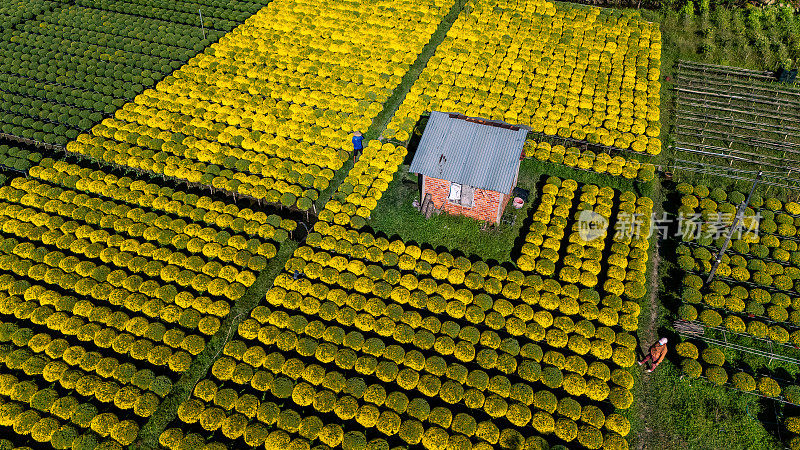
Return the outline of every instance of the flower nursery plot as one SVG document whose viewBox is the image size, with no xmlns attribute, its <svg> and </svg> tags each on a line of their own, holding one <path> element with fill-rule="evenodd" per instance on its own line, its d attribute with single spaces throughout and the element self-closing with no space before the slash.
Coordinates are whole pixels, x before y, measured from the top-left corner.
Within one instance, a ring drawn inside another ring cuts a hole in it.
<svg viewBox="0 0 800 450">
<path fill-rule="evenodd" d="M 26 173 L 0 185 L 0 413 L 1 447 L 119 449 L 157 437 L 162 449 L 387 449 L 399 446 L 488 450 L 507 445 L 627 449 L 631 425 L 624 410 L 632 406 L 640 301 L 644 296 L 653 201 L 628 191 L 630 180 L 652 181 L 654 166 L 632 159 L 531 142 L 526 156 L 621 178 L 620 189 L 543 176 L 522 227 L 520 255 L 501 266 L 385 237 L 368 228 L 369 220 L 408 153 L 406 147 L 371 139 L 324 206 L 315 204 L 350 158 L 352 131 L 375 132 L 374 122 L 440 25 L 463 10 L 397 111 L 385 136 L 404 141 L 425 110 L 440 109 L 524 124 L 543 134 L 573 138 L 649 155 L 659 154 L 660 31 L 635 13 L 563 6 L 543 1 L 476 0 L 465 8 L 452 0 L 368 1 L 77 0 L 64 5 L 44 1 L 0 9 L 0 23 L 15 23 L 0 39 L 0 132 L 66 147 L 65 158 L 0 145 L 0 168 Z M 317 214 L 300 247 L 292 242 L 298 222 L 258 210 L 262 202 Z M 768 380 L 753 380 L 760 392 L 774 393 Z M 227 195 L 258 208 L 217 200 Z M 788 399 L 795 387 L 778 386 Z"/>
<path fill-rule="evenodd" d="M 682 271 L 682 303 L 677 312 L 678 318 L 703 323 L 705 338 L 718 339 L 709 343 L 698 337 L 687 336 L 676 346 L 683 376 L 692 379 L 701 377 L 710 383 L 795 405 L 800 405 L 800 388 L 797 383 L 800 335 L 800 316 L 798 286 L 800 254 L 796 237 L 796 226 L 800 225 L 800 205 L 792 201 L 784 203 L 776 198 L 754 195 L 744 214 L 742 224 L 733 232 L 730 246 L 722 257 L 713 281 L 707 282 L 708 274 L 733 222 L 738 205 L 746 200 L 745 194 L 734 189 L 682 183 L 676 186 L 682 200 L 678 209 L 678 235 L 682 241 L 677 248 L 677 264 Z M 788 418 L 786 427 L 795 431 L 796 418 Z M 775 370 L 773 359 L 778 361 L 780 370 Z M 728 343 L 737 345 L 727 349 Z"/>
<path fill-rule="evenodd" d="M 650 219 L 652 212 L 652 200 L 646 197 L 638 197 L 632 192 L 617 193 L 612 188 L 589 185 L 578 186 L 574 180 L 551 177 L 543 187 L 539 206 L 533 213 L 530 229 L 525 238 L 518 264 L 521 270 L 536 273 L 544 277 L 556 277 L 563 283 L 562 290 L 577 293 L 581 289 L 596 289 L 616 304 L 620 297 L 628 297 L 629 303 L 625 308 L 632 313 L 618 318 L 609 310 L 600 312 L 599 319 L 607 326 L 619 325 L 629 332 L 638 329 L 638 305 L 631 304 L 642 297 L 646 290 L 644 286 L 648 256 Z M 581 227 L 588 225 L 589 220 L 598 222 L 602 227 L 592 234 Z M 560 250 L 566 245 L 566 254 Z"/>
<path fill-rule="evenodd" d="M 0 128 L 2 132 L 47 143 L 63 145 L 107 116 L 185 62 L 247 17 L 255 8 L 253 3 L 239 1 L 225 2 L 235 13 L 225 14 L 210 7 L 206 13 L 210 21 L 219 23 L 220 29 L 208 27 L 204 39 L 196 6 L 189 2 L 169 2 L 175 8 L 192 7 L 193 13 L 173 11 L 159 13 L 150 3 L 104 2 L 86 0 L 76 5 L 59 5 L 19 23 L 0 39 L 0 90 L 3 94 L 0 103 Z M 222 14 L 231 18 L 217 20 L 216 14 Z"/>
<path fill-rule="evenodd" d="M 118 177 L 100 170 L 87 170 L 84 166 L 48 159 L 30 171 L 29 175 L 45 182 L 58 184 L 71 188 L 146 208 L 150 208 L 159 215 L 172 215 L 189 223 L 195 222 L 199 224 L 217 228 L 232 235 L 244 233 L 248 239 L 244 249 L 251 253 L 269 257 L 272 252 L 267 244 L 262 250 L 260 243 L 254 251 L 253 243 L 249 239 L 273 240 L 278 243 L 284 242 L 297 227 L 297 223 L 289 219 L 254 211 L 248 208 L 242 209 L 233 204 L 151 183 L 126 177 Z M 194 227 L 190 227 L 191 232 L 209 242 L 214 233 L 208 230 L 199 231 Z M 263 269 L 263 263 L 256 259 L 251 270 L 258 271 Z M 250 265 L 250 258 L 243 252 L 241 259 L 246 265 Z M 241 247 L 242 243 L 237 243 L 235 247 Z M 218 235 L 221 240 L 226 235 Z M 239 242 L 238 238 L 231 242 Z"/>
<path fill-rule="evenodd" d="M 0 189 L 0 348 L 3 366 L 0 384 L 1 426 L 14 427 L 14 443 L 43 442 L 58 448 L 92 447 L 101 441 L 109 448 L 121 448 L 133 442 L 139 431 L 211 336 L 216 333 L 232 305 L 254 281 L 277 251 L 276 243 L 297 226 L 293 222 L 141 181 L 48 159 L 30 170 L 31 178 L 16 178 Z"/>
<path fill-rule="evenodd" d="M 162 375 L 156 376 L 153 370 L 119 360 L 108 351 L 97 351 L 93 345 L 84 343 L 59 330 L 59 321 L 74 327 L 85 323 L 82 317 L 53 309 L 82 306 L 76 299 L 41 290 L 42 299 L 22 300 L 23 290 L 16 295 L 2 294 L 2 322 L 0 326 L 0 351 L 3 356 L 0 395 L 0 426 L 15 430 L 4 435 L 16 444 L 50 445 L 54 448 L 91 448 L 102 442 L 108 448 L 122 449 L 136 438 L 141 423 L 152 413 L 171 386 L 170 379 Z M 101 333 L 109 329 L 98 325 L 93 330 Z"/>
<path fill-rule="evenodd" d="M 376 4 L 276 0 L 152 89 L 146 91 L 110 118 L 68 146 L 69 150 L 100 159 L 272 202 L 308 210 L 346 160 L 351 146 L 349 134 L 358 129 L 366 130 L 449 8 L 452 1 L 420 1 L 413 4 L 389 1 Z"/>
<path fill-rule="evenodd" d="M 405 142 L 423 112 L 432 110 L 449 111 L 528 125 L 536 132 L 573 138 L 648 154 L 658 154 L 661 149 L 659 138 L 660 72 L 661 37 L 658 25 L 646 22 L 633 12 L 555 4 L 538 0 L 520 2 L 500 1 L 481 1 L 463 11 L 394 116 L 385 135 Z"/>
<path fill-rule="evenodd" d="M 59 7 L 66 3 L 66 0 L 15 0 L 4 2 L 0 7 L 0 30 L 7 30 L 24 21 L 31 19 L 43 11 Z"/>
<path fill-rule="evenodd" d="M 197 385 L 192 397 L 178 408 L 179 424 L 163 433 L 161 444 L 174 449 L 186 439 L 196 443 L 208 431 L 220 429 L 227 440 L 243 439 L 245 444 L 281 448 L 293 440 L 347 448 L 352 442 L 379 441 L 397 436 L 409 444 L 441 445 L 467 441 L 492 445 L 515 436 L 536 442 L 536 435 L 555 433 L 558 439 L 597 448 L 603 443 L 612 448 L 627 448 L 623 437 L 629 428 L 628 421 L 611 410 L 630 406 L 632 375 L 607 359 L 613 358 L 626 366 L 633 364 L 635 337 L 583 319 L 576 323 L 550 302 L 550 310 L 538 304 L 535 276 L 529 286 L 522 272 L 508 273 L 460 258 L 447 265 L 448 255 L 427 251 L 414 263 L 418 248 L 404 248 L 398 267 L 391 269 L 304 246 L 267 296 L 267 305 L 257 307 L 211 370 L 211 376 Z M 415 275 L 402 269 L 405 262 L 419 267 L 441 258 L 444 263 L 432 267 L 437 278 Z M 384 246 L 401 252 L 402 243 L 378 240 L 366 251 L 374 253 Z M 292 282 L 291 270 L 304 268 L 310 279 Z M 460 277 L 472 290 L 455 284 Z M 343 267 L 352 267 L 363 276 L 358 276 Z M 366 241 L 372 236 L 355 234 Z M 476 286 L 485 282 L 486 292 Z M 187 436 L 181 429 L 194 431 Z M 199 424 L 194 429 L 184 424 Z"/>
<path fill-rule="evenodd" d="M 191 397 L 179 406 L 177 421 L 160 436 L 160 443 L 171 450 L 187 445 L 260 446 L 271 448 L 307 447 L 318 444 L 346 448 L 384 448 L 395 441 L 435 448 L 446 446 L 484 448 L 512 440 L 534 444 L 543 439 L 593 448 L 625 448 L 630 423 L 616 411 L 631 406 L 633 378 L 625 368 L 633 365 L 637 321 L 638 305 L 610 294 L 601 301 L 599 292 L 536 274 L 529 265 L 538 244 L 553 245 L 533 238 L 519 270 L 511 270 L 379 237 L 351 228 L 363 224 L 352 217 L 367 214 L 375 206 L 362 200 L 363 192 L 379 197 L 387 185 L 374 166 L 393 174 L 406 151 L 387 144 L 370 146 L 339 190 L 348 193 L 346 204 L 331 200 L 303 246 L 296 250 L 265 299 L 240 326 L 207 377 L 196 385 Z M 600 214 L 611 214 L 610 202 L 595 199 L 598 189 L 586 185 L 579 207 L 593 208 Z M 618 211 L 634 210 L 636 199 L 622 193 Z M 627 257 L 642 258 L 622 251 L 623 240 L 613 245 L 620 265 Z M 622 294 L 625 286 L 608 280 L 606 291 Z M 549 221 L 552 205 L 545 199 L 539 216 Z M 578 186 L 566 180 L 561 188 L 565 196 Z M 640 277 L 619 269 L 635 284 Z M 632 284 L 627 296 L 642 295 Z M 555 197 L 550 188 L 545 188 L 544 199 Z M 646 239 L 632 244 L 646 249 Z M 559 192 L 560 179 L 549 184 Z M 629 271 L 640 266 L 633 258 Z M 604 198 L 615 194 L 602 190 Z"/>
<path fill-rule="evenodd" d="M 755 371 L 747 366 L 735 365 L 726 360 L 726 354 L 740 356 L 739 352 L 717 345 L 704 343 L 701 339 L 686 339 L 676 345 L 676 350 L 681 360 L 681 370 L 684 377 L 690 379 L 703 378 L 710 383 L 744 392 L 747 392 L 767 398 L 800 406 L 800 387 L 793 381 L 772 378 L 770 373 L 763 370 Z M 767 358 L 763 358 L 764 366 L 770 365 Z M 795 373 L 798 367 L 794 367 Z"/>
<path fill-rule="evenodd" d="M 678 266 L 687 272 L 683 279 L 683 303 L 679 315 L 684 320 L 699 320 L 711 327 L 723 326 L 732 332 L 749 334 L 758 338 L 767 338 L 782 343 L 800 344 L 800 295 L 797 281 L 800 277 L 800 254 L 796 237 L 796 225 L 800 225 L 800 205 L 794 202 L 782 203 L 779 199 L 755 196 L 746 212 L 743 228 L 733 235 L 730 248 L 723 256 L 712 284 L 704 283 L 713 263 L 713 257 L 718 251 L 733 220 L 737 205 L 745 199 L 745 195 L 735 190 L 728 192 L 720 188 L 709 190 L 706 186 L 682 184 L 678 188 L 683 195 L 679 212 L 683 218 L 682 239 L 684 243 L 678 249 Z"/>
<path fill-rule="evenodd" d="M 76 4 L 80 6 L 141 16 L 187 25 L 194 27 L 200 27 L 200 11 L 203 17 L 203 26 L 208 30 L 230 31 L 269 2 L 267 0 L 235 1 L 182 0 L 178 1 L 156 0 L 129 0 L 109 2 L 104 0 L 77 0 Z"/>
</svg>

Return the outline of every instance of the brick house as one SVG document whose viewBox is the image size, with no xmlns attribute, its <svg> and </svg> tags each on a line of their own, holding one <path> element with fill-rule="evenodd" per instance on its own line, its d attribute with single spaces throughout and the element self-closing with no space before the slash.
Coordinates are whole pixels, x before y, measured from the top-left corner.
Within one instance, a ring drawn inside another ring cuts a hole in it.
<svg viewBox="0 0 800 450">
<path fill-rule="evenodd" d="M 459 114 L 438 112 L 434 111 L 431 115 L 413 159 L 409 171 L 421 175 L 421 202 L 425 202 L 427 194 L 435 207 L 451 214 L 462 215 L 479 220 L 498 223 L 517 183 L 521 154 L 528 130 L 498 121 L 467 117 Z"/>
</svg>

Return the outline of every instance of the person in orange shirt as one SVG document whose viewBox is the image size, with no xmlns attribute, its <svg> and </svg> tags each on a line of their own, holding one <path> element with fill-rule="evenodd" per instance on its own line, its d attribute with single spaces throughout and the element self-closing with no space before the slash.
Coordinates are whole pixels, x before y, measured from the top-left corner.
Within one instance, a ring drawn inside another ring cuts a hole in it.
<svg viewBox="0 0 800 450">
<path fill-rule="evenodd" d="M 638 362 L 639 366 L 647 362 L 651 362 L 651 368 L 646 371 L 649 373 L 653 372 L 656 368 L 663 360 L 667 352 L 667 337 L 662 337 L 658 342 L 654 344 L 650 347 L 648 355 L 642 360 Z"/>
</svg>

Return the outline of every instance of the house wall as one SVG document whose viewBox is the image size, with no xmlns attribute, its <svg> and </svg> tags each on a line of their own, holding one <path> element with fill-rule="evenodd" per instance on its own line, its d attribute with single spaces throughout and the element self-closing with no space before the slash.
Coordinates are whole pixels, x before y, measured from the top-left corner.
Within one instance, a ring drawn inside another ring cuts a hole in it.
<svg viewBox="0 0 800 450">
<path fill-rule="evenodd" d="M 423 176 L 423 183 L 422 200 L 424 200 L 426 193 L 430 193 L 434 204 L 437 209 L 441 209 L 451 214 L 458 215 L 462 215 L 476 219 L 485 221 L 498 222 L 509 200 L 509 195 L 490 190 L 476 189 L 474 193 L 473 207 L 469 208 L 454 204 L 447 201 L 449 195 L 451 182 L 446 180 Z"/>
<path fill-rule="evenodd" d="M 501 194 L 503 195 L 503 199 L 501 202 L 500 208 L 498 209 L 498 213 L 496 221 L 498 224 L 500 221 L 501 217 L 507 206 L 507 205 L 511 198 L 511 192 L 507 193 L 509 194 Z M 513 192 L 513 187 L 512 190 Z"/>
</svg>

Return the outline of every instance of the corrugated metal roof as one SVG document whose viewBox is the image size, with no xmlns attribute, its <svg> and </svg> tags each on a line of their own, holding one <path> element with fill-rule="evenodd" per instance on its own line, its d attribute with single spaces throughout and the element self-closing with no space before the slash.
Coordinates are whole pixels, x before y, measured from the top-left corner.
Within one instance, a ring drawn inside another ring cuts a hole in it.
<svg viewBox="0 0 800 450">
<path fill-rule="evenodd" d="M 508 193 L 514 186 L 519 168 L 520 156 L 528 131 L 523 128 L 496 121 L 434 111 L 431 114 L 409 170 L 411 172 L 492 191 Z"/>
</svg>

